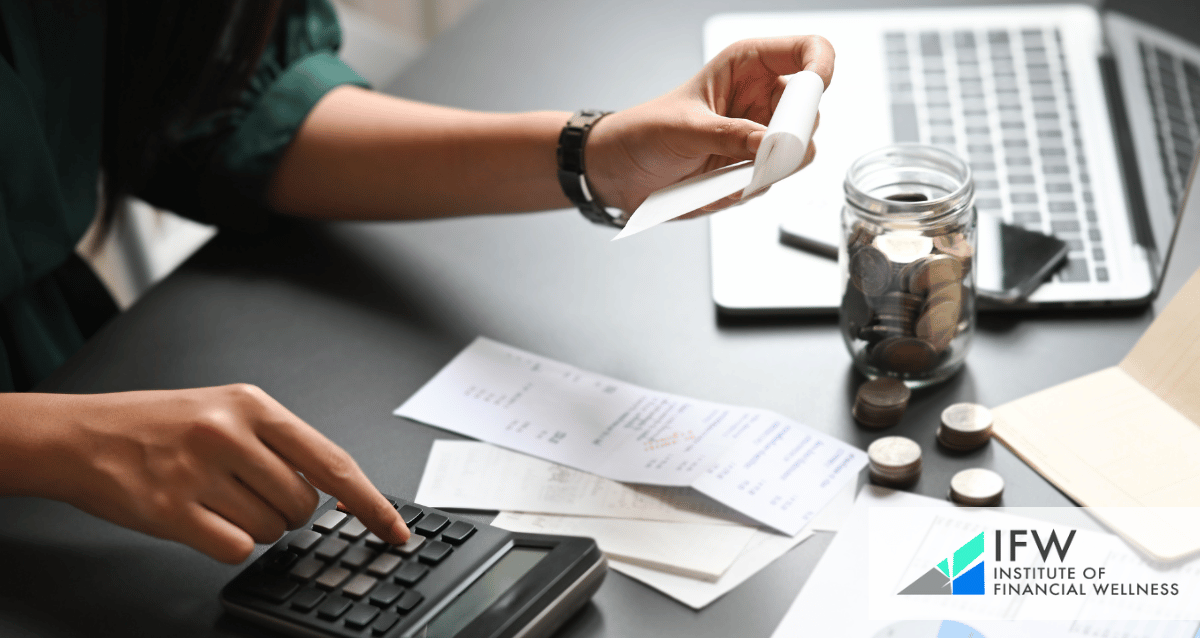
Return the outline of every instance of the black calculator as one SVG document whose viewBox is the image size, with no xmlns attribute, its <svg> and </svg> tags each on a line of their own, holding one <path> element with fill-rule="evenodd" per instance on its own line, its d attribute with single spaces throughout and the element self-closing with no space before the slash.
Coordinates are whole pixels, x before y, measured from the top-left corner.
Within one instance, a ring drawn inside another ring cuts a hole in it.
<svg viewBox="0 0 1200 638">
<path fill-rule="evenodd" d="M 445 512 L 388 497 L 413 533 L 403 546 L 386 544 L 352 515 L 337 508 L 335 499 L 329 499 L 305 526 L 286 535 L 223 588 L 220 598 L 228 612 L 290 635 L 307 637 L 536 638 L 550 634 L 589 600 L 604 579 L 608 564 L 591 538 L 514 533 L 486 525 L 477 525 Z"/>
</svg>

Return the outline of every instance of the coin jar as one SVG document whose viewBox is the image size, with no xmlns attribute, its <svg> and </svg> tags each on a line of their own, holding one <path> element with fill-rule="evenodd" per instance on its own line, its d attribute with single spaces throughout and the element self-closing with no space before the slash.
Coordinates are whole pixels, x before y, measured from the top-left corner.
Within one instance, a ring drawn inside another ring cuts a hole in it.
<svg viewBox="0 0 1200 638">
<path fill-rule="evenodd" d="M 975 329 L 975 279 L 972 263 L 976 248 L 976 217 L 970 168 L 955 154 L 939 148 L 917 144 L 898 144 L 873 151 L 855 161 L 849 168 L 844 185 L 846 200 L 842 215 L 842 238 L 839 248 L 839 265 L 844 293 L 839 312 L 841 332 L 857 369 L 869 378 L 893 377 L 916 389 L 947 380 L 963 366 Z"/>
</svg>

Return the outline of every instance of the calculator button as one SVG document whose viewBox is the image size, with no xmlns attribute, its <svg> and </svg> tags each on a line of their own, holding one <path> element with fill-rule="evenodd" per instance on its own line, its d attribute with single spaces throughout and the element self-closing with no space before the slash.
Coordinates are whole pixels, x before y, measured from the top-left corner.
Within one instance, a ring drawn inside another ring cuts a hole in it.
<svg viewBox="0 0 1200 638">
<path fill-rule="evenodd" d="M 318 532 L 327 533 L 333 530 L 345 520 L 349 516 L 347 514 L 336 510 L 331 510 L 326 512 L 314 522 L 312 528 Z"/>
<path fill-rule="evenodd" d="M 345 568 L 339 567 L 331 567 L 319 576 L 316 581 L 317 585 L 325 589 L 331 590 L 336 588 L 345 580 L 350 576 L 351 572 Z"/>
<path fill-rule="evenodd" d="M 449 522 L 448 518 L 439 514 L 432 514 L 425 517 L 417 526 L 415 531 L 420 534 L 427 537 L 434 536 L 440 532 Z"/>
<path fill-rule="evenodd" d="M 381 554 L 367 567 L 367 571 L 378 576 L 385 576 L 393 571 L 401 562 L 401 558 L 392 554 Z"/>
<path fill-rule="evenodd" d="M 295 564 L 299 557 L 294 553 L 285 551 L 276 553 L 269 558 L 264 565 L 264 569 L 272 573 L 281 574 L 286 573 Z"/>
<path fill-rule="evenodd" d="M 383 634 L 389 631 L 396 624 L 400 617 L 396 614 L 388 612 L 380 615 L 371 628 L 375 634 Z"/>
<path fill-rule="evenodd" d="M 310 611 L 326 597 L 325 593 L 317 589 L 310 587 L 306 587 L 297 594 L 291 601 L 291 606 L 298 610 L 306 612 Z"/>
<path fill-rule="evenodd" d="M 411 526 L 417 522 L 425 513 L 418 507 L 413 505 L 404 505 L 398 511 L 407 526 Z"/>
<path fill-rule="evenodd" d="M 347 541 L 337 538 L 328 538 L 316 548 L 315 555 L 316 557 L 330 562 L 348 548 Z"/>
<path fill-rule="evenodd" d="M 392 604 L 405 590 L 400 586 L 390 583 L 384 583 L 374 590 L 371 594 L 369 600 L 371 603 L 381 607 L 386 607 Z"/>
<path fill-rule="evenodd" d="M 475 531 L 475 527 L 471 524 L 464 521 L 456 521 L 448 527 L 442 535 L 442 539 L 447 542 L 457 545 L 462 543 Z"/>
<path fill-rule="evenodd" d="M 360 604 L 356 604 L 350 612 L 345 619 L 345 624 L 350 627 L 356 629 L 362 629 L 372 622 L 379 613 L 379 610 L 369 605 Z"/>
<path fill-rule="evenodd" d="M 304 581 L 311 579 L 325 567 L 325 563 L 312 557 L 308 557 L 301 560 L 294 566 L 289 574 L 293 578 Z"/>
<path fill-rule="evenodd" d="M 322 618 L 331 620 L 336 619 L 346 612 L 352 605 L 352 601 L 340 596 L 334 595 L 318 608 L 318 615 Z"/>
<path fill-rule="evenodd" d="M 398 509 L 400 507 L 399 503 L 395 500 L 391 498 L 386 499 L 389 503 L 394 509 Z"/>
<path fill-rule="evenodd" d="M 298 554 L 302 554 L 308 551 L 318 542 L 323 538 L 321 534 L 312 530 L 305 530 L 296 534 L 288 543 L 288 549 Z"/>
<path fill-rule="evenodd" d="M 272 602 L 279 603 L 284 601 L 299 588 L 298 584 L 279 577 L 261 574 L 256 577 L 244 581 L 241 586 L 247 592 Z"/>
<path fill-rule="evenodd" d="M 397 603 L 396 610 L 400 613 L 407 613 L 411 611 L 422 602 L 423 596 L 419 593 L 412 590 L 408 590 L 401 597 Z"/>
<path fill-rule="evenodd" d="M 394 579 L 400 584 L 411 586 L 421 580 L 428 572 L 429 568 L 416 562 L 405 562 L 394 575 Z"/>
<path fill-rule="evenodd" d="M 359 539 L 367 530 L 364 524 L 358 518 L 351 518 L 338 532 L 341 537 L 349 539 Z"/>
<path fill-rule="evenodd" d="M 384 549 L 388 544 L 372 532 L 373 533 L 368 533 L 364 539 L 364 543 L 368 546 L 377 549 Z"/>
<path fill-rule="evenodd" d="M 376 552 L 366 547 L 360 546 L 352 546 L 341 557 L 340 561 L 342 565 L 355 569 L 360 568 L 369 562 L 376 556 Z"/>
<path fill-rule="evenodd" d="M 426 541 L 426 537 L 418 534 L 412 534 L 409 539 L 405 544 L 392 547 L 392 551 L 405 556 L 409 556 L 421 548 Z"/>
<path fill-rule="evenodd" d="M 357 600 L 364 596 L 378 583 L 378 579 L 362 574 L 354 577 L 343 586 L 342 590 L 345 595 Z"/>
<path fill-rule="evenodd" d="M 447 557 L 454 550 L 450 544 L 440 541 L 429 541 L 425 546 L 417 555 L 420 561 L 431 564 L 438 564 Z"/>
</svg>

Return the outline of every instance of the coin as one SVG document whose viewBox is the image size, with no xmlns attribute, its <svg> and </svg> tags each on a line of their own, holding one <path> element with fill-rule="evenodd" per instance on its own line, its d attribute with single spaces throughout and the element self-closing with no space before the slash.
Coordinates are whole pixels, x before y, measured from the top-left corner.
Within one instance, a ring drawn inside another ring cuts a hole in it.
<svg viewBox="0 0 1200 638">
<path fill-rule="evenodd" d="M 950 405 L 943 410 L 941 417 L 943 425 L 957 432 L 966 433 L 974 433 L 992 430 L 993 418 L 991 411 L 979 404 L 964 402 Z"/>
<path fill-rule="evenodd" d="M 920 309 L 924 300 L 923 296 L 899 291 L 890 291 L 878 298 L 876 305 L 881 312 L 894 312 L 898 310 L 902 310 L 907 314 L 913 314 Z"/>
<path fill-rule="evenodd" d="M 952 479 L 950 485 L 950 498 L 958 503 L 969 506 L 990 506 L 999 504 L 1004 488 L 1004 480 L 1000 475 L 993 471 L 981 468 L 973 468 L 958 472 Z"/>
<path fill-rule="evenodd" d="M 972 451 L 986 444 L 992 436 L 992 416 L 990 410 L 980 405 L 972 403 L 956 403 L 943 410 L 941 418 L 942 422 L 937 431 L 937 440 L 945 447 L 953 451 L 964 452 Z"/>
<path fill-rule="evenodd" d="M 961 306 L 963 299 L 963 286 L 957 282 L 951 282 L 930 290 L 925 301 L 925 308 L 930 308 L 939 303 L 946 302 L 952 302 L 957 305 Z"/>
<path fill-rule="evenodd" d="M 926 341 L 911 337 L 888 338 L 877 345 L 873 353 L 879 363 L 888 370 L 904 373 L 918 372 L 926 370 L 933 366 L 938 358 L 938 352 Z"/>
<path fill-rule="evenodd" d="M 897 328 L 883 324 L 877 324 L 861 328 L 857 333 L 859 338 L 867 341 L 876 343 L 888 338 L 904 336 L 903 331 Z"/>
<path fill-rule="evenodd" d="M 869 470 L 873 481 L 880 484 L 896 486 L 904 486 L 913 483 L 919 477 L 922 465 L 921 447 L 913 440 L 903 436 L 888 436 L 875 440 L 868 448 Z"/>
<path fill-rule="evenodd" d="M 941 235 L 933 239 L 935 251 L 954 257 L 960 261 L 964 278 L 971 270 L 973 259 L 974 249 L 964 233 L 958 232 Z"/>
<path fill-rule="evenodd" d="M 962 263 L 954 257 L 944 254 L 926 256 L 910 265 L 906 270 L 902 281 L 906 290 L 919 295 L 926 295 L 929 291 L 950 283 L 960 283 L 963 275 Z"/>
<path fill-rule="evenodd" d="M 863 246 L 855 251 L 850 258 L 849 268 L 851 281 L 856 288 L 868 296 L 879 296 L 888 291 L 892 278 L 892 264 L 882 252 L 871 246 Z"/>
<path fill-rule="evenodd" d="M 849 334 L 858 334 L 862 328 L 868 325 L 872 318 L 872 311 L 867 298 L 859 289 L 852 285 L 847 285 L 840 308 L 842 320 Z"/>
<path fill-rule="evenodd" d="M 937 353 L 946 350 L 953 339 L 958 333 L 958 322 L 960 311 L 959 305 L 949 301 L 944 301 L 926 309 L 918 319 L 915 325 L 914 335 L 927 342 Z"/>
<path fill-rule="evenodd" d="M 868 381 L 861 385 L 856 393 L 852 414 L 856 421 L 866 427 L 879 429 L 896 424 L 902 417 L 911 396 L 911 390 L 900 380 L 886 377 Z"/>
<path fill-rule="evenodd" d="M 873 245 L 883 253 L 890 261 L 902 264 L 908 263 L 928 254 L 933 250 L 933 240 L 918 231 L 899 230 L 881 235 L 875 238 Z"/>
</svg>

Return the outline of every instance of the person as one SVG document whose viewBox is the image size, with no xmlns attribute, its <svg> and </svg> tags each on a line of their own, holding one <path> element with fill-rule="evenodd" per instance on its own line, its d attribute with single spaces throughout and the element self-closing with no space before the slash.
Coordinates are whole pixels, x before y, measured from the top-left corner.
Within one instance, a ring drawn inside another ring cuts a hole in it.
<svg viewBox="0 0 1200 638">
<path fill-rule="evenodd" d="M 425 104 L 371 91 L 335 54 L 341 36 L 328 0 L 173 2 L 67 0 L 44 2 L 0 1 L 0 261 L 0 494 L 55 498 L 119 525 L 190 546 L 222 562 L 241 563 L 253 549 L 306 522 L 319 502 L 314 487 L 337 497 L 384 541 L 401 544 L 410 535 L 402 520 L 347 453 L 257 387 L 236 383 L 218 387 L 73 395 L 30 392 L 93 333 L 115 308 L 72 251 L 99 208 L 103 229 L 127 194 L 207 222 L 253 231 L 275 214 L 326 220 L 385 220 L 564 208 L 574 203 L 560 182 L 557 151 L 568 112 L 484 113 Z M 594 209 L 630 212 L 657 189 L 718 167 L 753 158 L 789 75 L 807 69 L 831 81 L 835 53 L 827 41 L 815 35 L 740 42 L 725 50 L 681 86 L 649 102 L 594 119 L 583 144 L 584 178 Z M 735 194 L 697 213 L 732 205 Z"/>
</svg>

